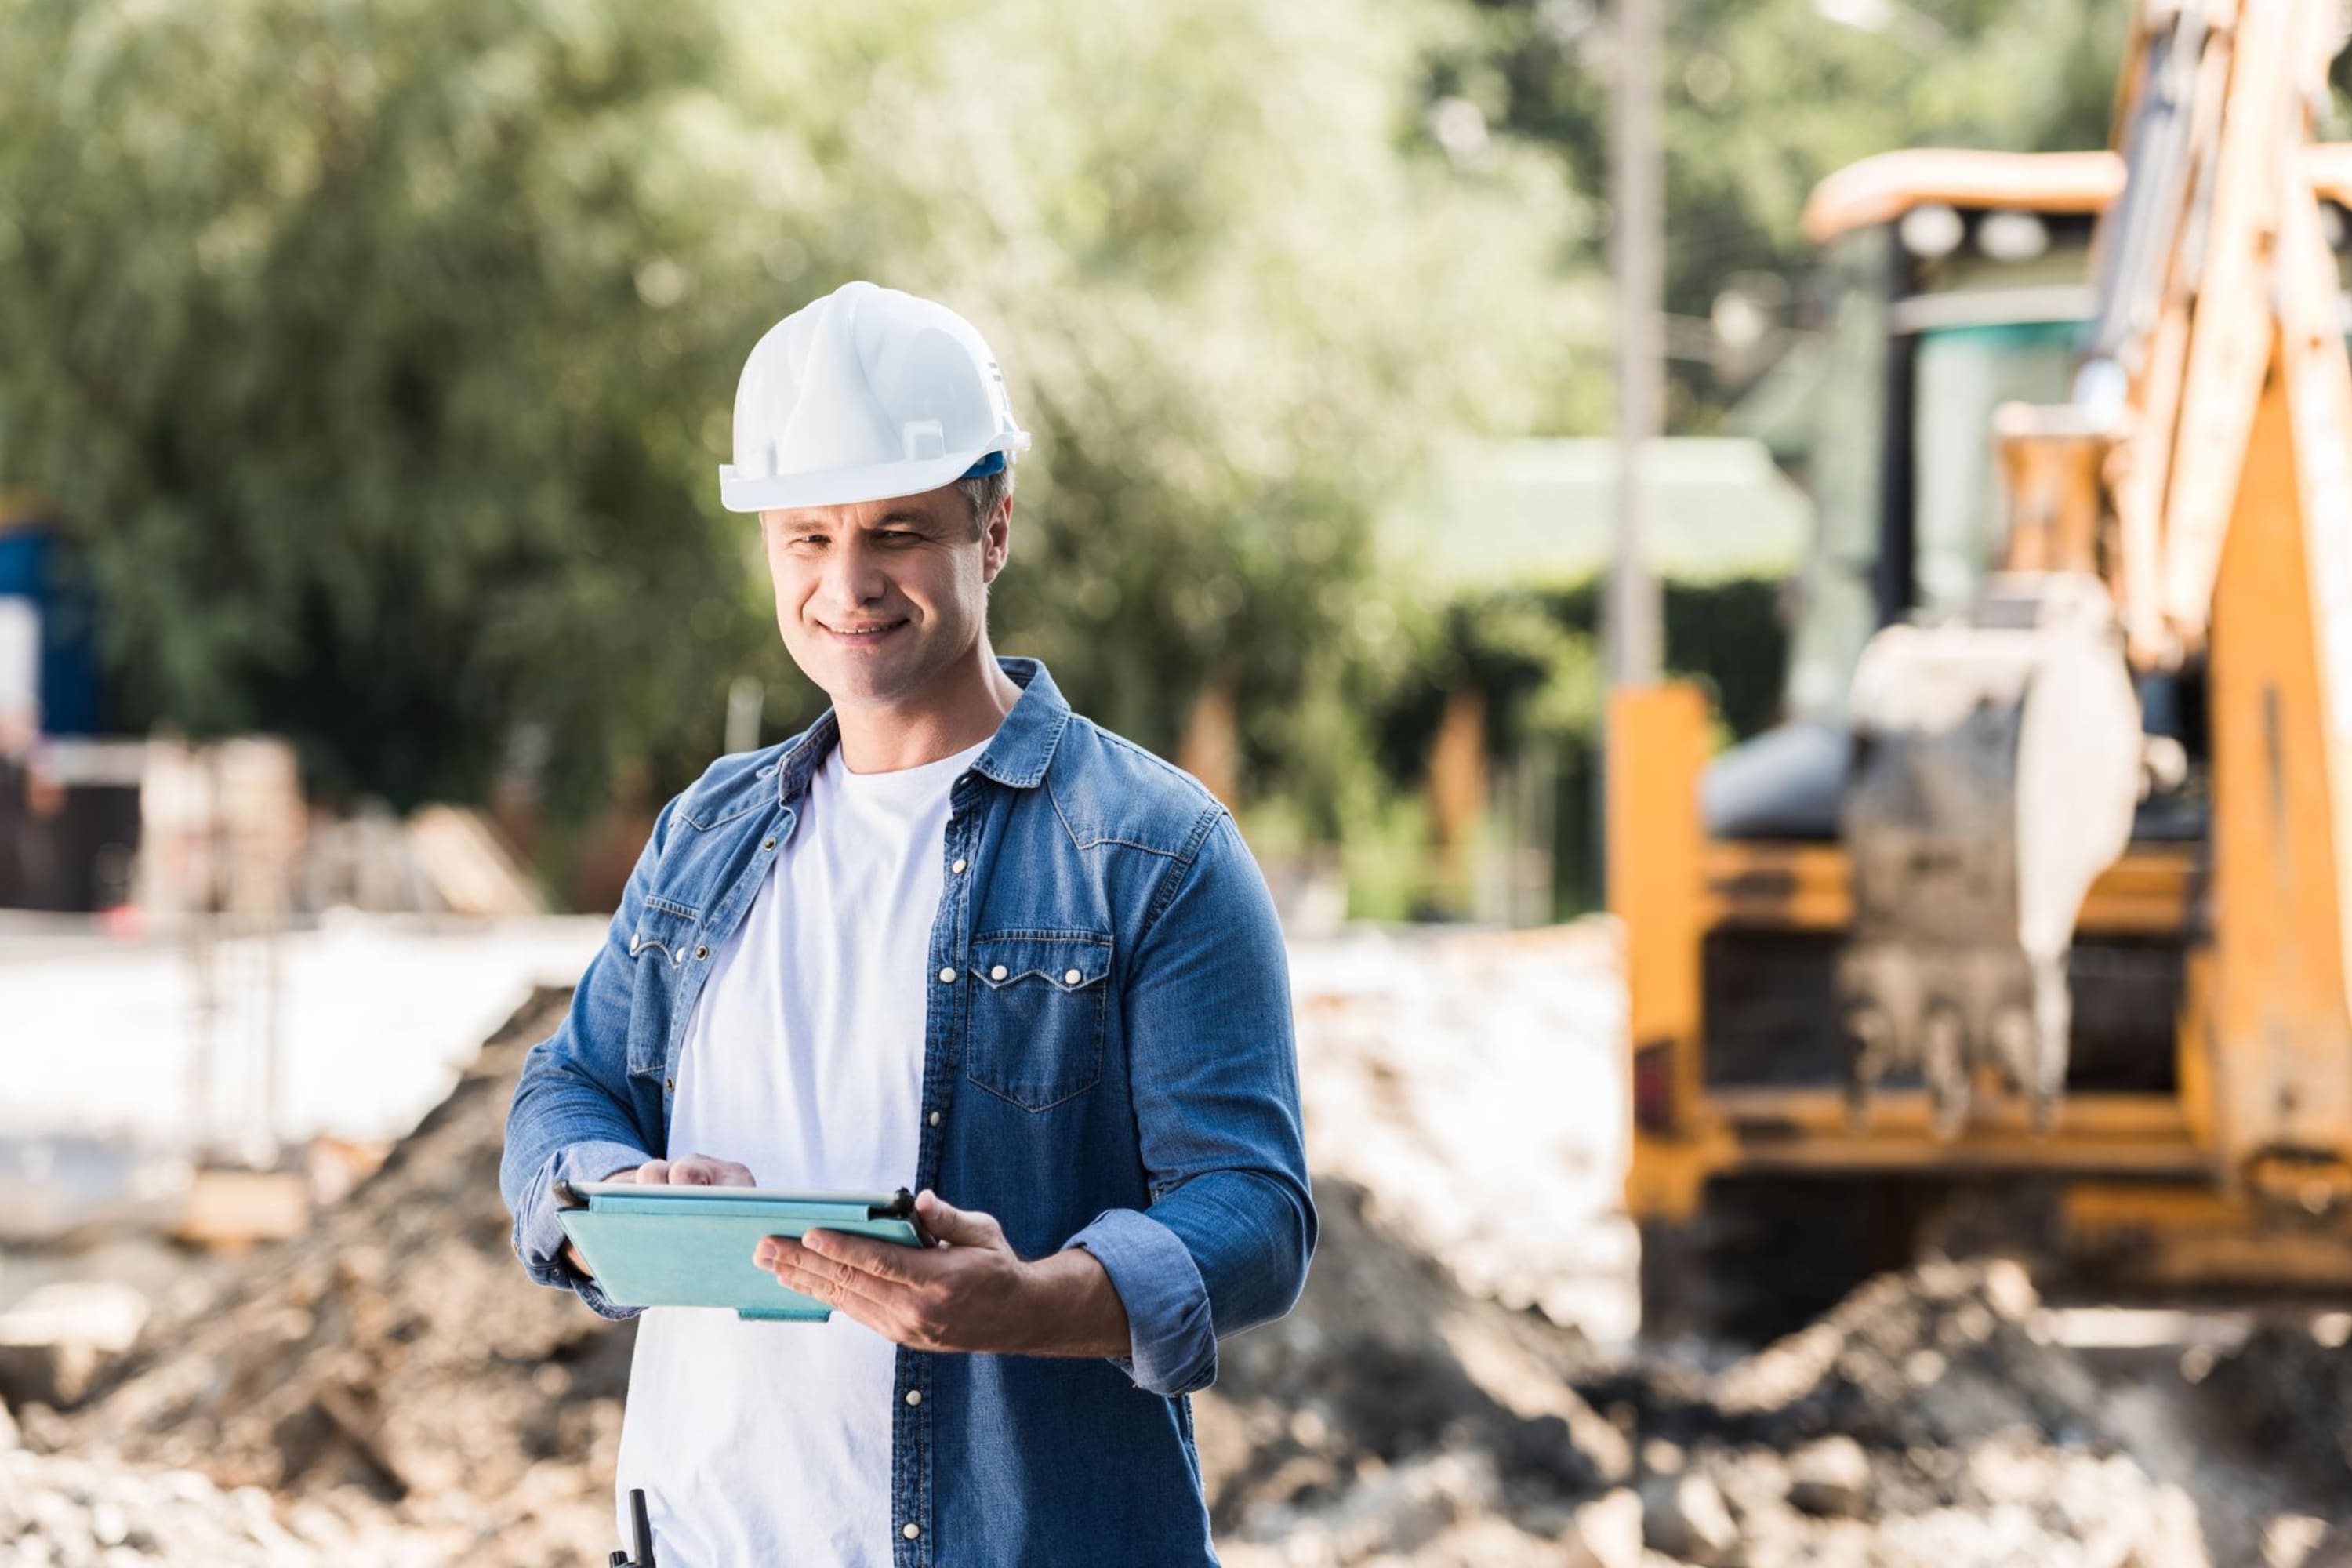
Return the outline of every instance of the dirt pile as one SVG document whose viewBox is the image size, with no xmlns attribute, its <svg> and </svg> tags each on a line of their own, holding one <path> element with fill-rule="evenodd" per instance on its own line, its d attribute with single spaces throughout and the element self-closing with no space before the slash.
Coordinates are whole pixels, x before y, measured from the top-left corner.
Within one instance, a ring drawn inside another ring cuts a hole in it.
<svg viewBox="0 0 2352 1568">
<path fill-rule="evenodd" d="M 1638 1319 L 1636 1234 L 1620 1212 L 1620 1174 L 1628 1147 L 1622 1068 L 1622 991 L 1616 944 L 1606 926 L 1593 922 L 1532 931 L 1405 933 L 1369 931 L 1292 948 L 1301 1079 L 1310 1164 L 1318 1182 L 1339 1177 L 1373 1192 L 1387 1232 L 1436 1260 L 1472 1294 L 1516 1307 L 1533 1306 L 1605 1339 L 1630 1338 Z"/>
<path fill-rule="evenodd" d="M 282 1511 L 269 1494 L 255 1487 L 225 1491 L 196 1473 L 19 1451 L 0 1453 L 0 1564 L 25 1568 L 117 1568 L 118 1564 L 158 1562 L 234 1568 L 433 1568 L 450 1562 L 448 1540 L 399 1527 L 367 1511 L 311 1503 Z"/>
<path fill-rule="evenodd" d="M 1442 1269 L 1388 1237 L 1357 1191 L 1318 1189 L 1329 1227 L 1305 1299 L 1290 1320 L 1228 1344 L 1220 1382 L 1200 1415 L 1202 1458 L 1231 1568 L 1321 1568 L 1357 1563 L 1634 1563 L 1920 1565 L 2100 1564 L 2189 1568 L 2207 1563 L 2195 1505 L 2183 1491 L 2153 1479 L 2105 1427 L 2098 1381 L 2076 1356 L 2033 1337 L 2033 1289 L 2011 1264 L 1936 1265 L 1873 1280 L 1820 1323 L 1715 1373 L 1683 1360 L 1606 1358 L 1571 1331 L 1466 1296 Z"/>
<path fill-rule="evenodd" d="M 1444 1268 L 1395 1240 L 1370 1215 L 1362 1189 L 1328 1181 L 1317 1186 L 1323 1234 L 1305 1295 L 1288 1318 L 1223 1344 L 1218 1384 L 1195 1403 L 1199 1448 L 1218 1536 L 1233 1562 L 1362 1562 L 1381 1553 L 1473 1550 L 1481 1563 L 1509 1563 L 1514 1542 L 1547 1543 L 1566 1526 L 1570 1509 L 1632 1472 L 1625 1438 L 1572 1390 L 1571 1380 L 1605 1364 L 1583 1337 L 1531 1311 L 1514 1311 L 1465 1293 Z M 1280 1547 L 1275 1557 L 1251 1557 L 1251 1544 Z"/>
<path fill-rule="evenodd" d="M 256 1486 L 294 1500 L 362 1494 L 412 1521 L 467 1528 L 514 1563 L 601 1562 L 611 1535 L 610 1482 L 633 1335 L 589 1315 L 569 1295 L 531 1286 L 515 1264 L 497 1180 L 505 1114 L 524 1051 L 553 1027 L 567 994 L 539 993 L 488 1042 L 448 1097 L 311 1236 L 265 1255 L 213 1297 L 158 1319 L 111 1387 L 84 1411 L 26 1423 L 34 1446 L 201 1471 L 225 1487 Z"/>
<path fill-rule="evenodd" d="M 2025 1275 L 2005 1262 L 1934 1264 L 1874 1279 L 1813 1324 L 1745 1357 L 1702 1346 L 1671 1353 L 1607 1352 L 1556 1320 L 1601 1253 L 1562 1247 L 1522 1279 L 1502 1270 L 1498 1215 L 1525 1230 L 1573 1227 L 1597 1175 L 1589 1164 L 1535 1187 L 1515 1154 L 1471 1147 L 1451 1178 L 1441 1154 L 1473 1137 L 1475 1096 L 1419 1057 L 1407 1028 L 1382 1046 L 1390 953 L 1341 976 L 1356 999 L 1309 1009 L 1328 1037 L 1303 1040 L 1323 1240 L 1304 1297 L 1290 1317 L 1224 1343 L 1216 1387 L 1195 1401 L 1202 1468 L 1228 1568 L 1340 1568 L 1343 1563 L 2190 1568 L 2250 1562 L 2316 1568 L 2346 1542 L 2338 1521 L 2278 1497 L 2244 1508 L 2242 1530 L 2216 1534 L 2217 1498 L 2250 1495 L 2212 1420 L 2218 1401 L 2294 1417 L 2252 1440 L 2254 1467 L 2285 1447 L 2346 1466 L 2347 1358 L 2307 1332 L 2301 1342 L 2258 1336 L 2199 1384 L 2168 1368 L 2121 1381 L 2049 1339 Z M 450 1097 L 312 1237 L 264 1255 L 204 1302 L 176 1304 L 152 1321 L 141 1348 L 94 1405 L 66 1417 L 28 1409 L 21 1455 L 0 1452 L 0 1564 L 136 1561 L 131 1519 L 224 1543 L 191 1560 L 341 1564 L 602 1563 L 613 1543 L 612 1470 L 633 1334 L 528 1283 L 513 1262 L 496 1168 L 514 1078 L 528 1045 L 552 1027 L 562 993 L 541 994 L 485 1047 Z M 1528 1101 L 1524 1076 L 1463 1073 L 1470 1043 L 1444 1036 L 1453 1077 L 1479 1077 L 1499 1100 Z M 1324 1157 L 1355 1128 L 1380 1157 Z M 276 1498 L 275 1522 L 256 1513 L 260 1487 Z"/>
<path fill-rule="evenodd" d="M 2187 1492 L 2150 1477 L 2115 1427 L 2097 1376 L 2078 1356 L 2039 1337 L 2034 1289 L 2014 1263 L 1934 1263 L 1870 1280 L 1823 1319 L 1709 1377 L 1640 1363 L 1582 1391 L 1636 1430 L 1645 1530 L 1652 1544 L 1696 1563 L 1905 1564 L 2106 1563 L 2186 1568 L 2207 1562 L 2196 1507 Z"/>
<path fill-rule="evenodd" d="M 2325 1314 L 2308 1322 L 2273 1322 L 2257 1326 L 2240 1345 L 2214 1363 L 2201 1384 L 2212 1398 L 2238 1415 L 2247 1437 L 2262 1451 L 2295 1468 L 2301 1480 L 2352 1500 L 2352 1314 Z"/>
</svg>

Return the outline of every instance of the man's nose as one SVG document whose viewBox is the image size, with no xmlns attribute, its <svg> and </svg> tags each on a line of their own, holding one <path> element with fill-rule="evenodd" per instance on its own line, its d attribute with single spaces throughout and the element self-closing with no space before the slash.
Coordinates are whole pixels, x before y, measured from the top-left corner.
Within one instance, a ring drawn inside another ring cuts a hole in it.
<svg viewBox="0 0 2352 1568">
<path fill-rule="evenodd" d="M 876 553 L 862 542 L 854 531 L 841 541 L 826 561 L 822 587 L 824 600 L 843 607 L 867 605 L 884 596 L 888 584 Z"/>
</svg>

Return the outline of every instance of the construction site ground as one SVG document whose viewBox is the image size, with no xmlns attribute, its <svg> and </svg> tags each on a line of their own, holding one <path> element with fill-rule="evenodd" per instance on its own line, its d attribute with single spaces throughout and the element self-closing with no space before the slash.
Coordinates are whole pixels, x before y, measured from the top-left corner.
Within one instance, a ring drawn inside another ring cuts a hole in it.
<svg viewBox="0 0 2352 1568">
<path fill-rule="evenodd" d="M 2025 1269 L 2005 1258 L 1933 1259 L 1868 1281 L 1811 1325 L 1763 1346 L 1633 1338 L 1636 1240 L 1613 1209 L 1624 1149 L 1616 946 L 1605 922 L 1521 934 L 1352 932 L 1293 950 L 1309 1142 L 1324 1230 L 1307 1294 L 1287 1320 L 1225 1342 L 1217 1385 L 1195 1401 L 1200 1456 L 1222 1556 L 1231 1568 L 1356 1564 L 1853 1565 L 2315 1568 L 2352 1563 L 2352 1319 L 2305 1308 L 2199 1313 L 2041 1301 Z M 21 1372 L 0 1434 L 0 1565 L 603 1564 L 615 1542 L 611 1489 L 632 1331 L 520 1277 L 495 1181 L 504 1112 L 523 1050 L 550 1028 L 563 994 L 539 991 L 373 1175 L 298 1240 L 228 1259 L 131 1244 L 0 1261 L 0 1269 L 127 1279 L 152 1305 L 134 1347 L 92 1370 L 71 1409 L 25 1397 Z M 1104 1560 L 1151 1563 L 1144 1542 Z"/>
</svg>

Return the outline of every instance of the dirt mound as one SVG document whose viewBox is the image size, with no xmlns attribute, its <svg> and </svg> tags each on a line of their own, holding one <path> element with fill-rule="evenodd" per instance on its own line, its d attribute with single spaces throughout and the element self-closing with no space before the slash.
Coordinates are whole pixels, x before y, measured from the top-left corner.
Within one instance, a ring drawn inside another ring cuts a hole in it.
<svg viewBox="0 0 2352 1568">
<path fill-rule="evenodd" d="M 2282 1413 L 2254 1447 L 2347 1466 L 2352 1362 L 2314 1337 L 2258 1336 L 2199 1384 L 2137 1374 L 2123 1385 L 2042 1334 L 2032 1287 L 2010 1263 L 1934 1264 L 1874 1279 L 1810 1326 L 1744 1358 L 1603 1351 L 1535 1309 L 1555 1300 L 1537 1280 L 1499 1305 L 1451 1258 L 1428 1205 L 1392 1214 L 1380 1191 L 1329 1179 L 1318 1184 L 1324 1235 L 1304 1298 L 1289 1318 L 1224 1343 L 1219 1384 L 1195 1402 L 1202 1468 L 1228 1568 L 1370 1563 L 1642 1565 L 1815 1563 L 1962 1568 L 2021 1563 L 2171 1568 L 2263 1561 L 2284 1521 L 2310 1568 L 2339 1546 L 2344 1521 L 2282 1514 L 2291 1500 L 2262 1500 L 2240 1532 L 2207 1556 L 2218 1497 L 2237 1487 L 2208 1436 L 2216 1399 Z M 103 1543 L 133 1500 L 163 1495 L 200 1527 L 266 1536 L 249 1485 L 276 1495 L 282 1563 L 600 1563 L 610 1546 L 612 1471 L 633 1335 L 520 1276 L 496 1181 L 505 1113 L 527 1046 L 552 1027 L 564 994 L 539 994 L 492 1039 L 447 1100 L 313 1236 L 257 1258 L 206 1302 L 165 1312 L 102 1397 L 69 1417 L 26 1415 L 26 1453 L 0 1476 L 0 1495 L 42 1496 L 30 1539 Z"/>
<path fill-rule="evenodd" d="M 314 1503 L 282 1511 L 269 1494 L 253 1487 L 224 1491 L 200 1474 L 94 1459 L 0 1451 L 0 1563 L 46 1568 L 103 1568 L 154 1561 L 223 1568 L 430 1568 L 448 1562 L 455 1541 L 394 1526 L 362 1504 L 352 1510 Z"/>
<path fill-rule="evenodd" d="M 2032 1287 L 2012 1264 L 1936 1264 L 1872 1280 L 1819 1322 L 1718 1372 L 1655 1354 L 1612 1360 L 1531 1312 L 1511 1312 L 1464 1294 L 1444 1272 L 1398 1242 L 1351 1188 L 1318 1188 L 1328 1227 L 1307 1297 L 1292 1319 L 1233 1342 L 1200 1425 L 1220 1531 L 1234 1568 L 1284 1564 L 1694 1562 L 1702 1564 L 2004 1565 L 2024 1562 L 2197 1568 L 2208 1562 L 2191 1498 L 2150 1476 L 2110 1431 L 2098 1380 L 2076 1355 L 2035 1338 Z"/>
<path fill-rule="evenodd" d="M 1759 1435 L 1789 1439 L 1832 1430 L 1877 1447 L 1908 1447 L 1968 1442 L 2015 1426 L 2032 1427 L 2060 1442 L 2089 1441 L 2096 1436 L 2101 1419 L 2097 1380 L 2075 1355 L 2036 1338 L 2031 1324 L 2039 1299 L 2021 1267 L 1995 1258 L 1964 1263 L 1936 1262 L 1868 1281 L 1822 1320 L 1779 1342 L 1718 1377 L 1710 1391 L 1711 1404 L 1723 1417 L 1754 1419 Z"/>
<path fill-rule="evenodd" d="M 155 1321 L 113 1385 L 82 1412 L 27 1427 L 40 1446 L 112 1454 L 138 1462 L 199 1470 L 226 1487 L 253 1485 L 295 1498 L 355 1488 L 412 1514 L 468 1512 L 521 1562 L 588 1561 L 611 1533 L 609 1491 L 633 1333 L 591 1316 L 568 1295 L 530 1285 L 515 1263 L 497 1179 L 506 1111 L 525 1051 L 552 1029 L 569 993 L 541 991 L 493 1037 L 448 1097 L 315 1232 L 258 1258 L 211 1300 Z"/>
<path fill-rule="evenodd" d="M 2352 1319 L 2338 1312 L 2307 1323 L 2273 1322 L 2257 1326 L 2237 1348 L 2218 1360 L 2203 1381 L 2208 1392 L 2238 1415 L 2248 1439 L 2262 1451 L 2295 1465 L 2307 1479 L 2352 1498 Z"/>
<path fill-rule="evenodd" d="M 1425 1521 L 1458 1512 L 1467 1500 L 1536 1527 L 1557 1529 L 1561 1502 L 1591 1496 L 1630 1472 L 1625 1439 L 1572 1391 L 1570 1379 L 1602 1363 L 1586 1339 L 1531 1310 L 1515 1311 L 1465 1294 L 1444 1268 L 1398 1242 L 1368 1215 L 1366 1194 L 1349 1184 L 1327 1182 L 1317 1185 L 1322 1236 L 1305 1294 L 1289 1317 L 1223 1344 L 1218 1384 L 1196 1403 L 1201 1457 L 1220 1538 L 1284 1537 L 1322 1510 L 1366 1511 L 1360 1491 L 1368 1485 L 1386 1497 L 1375 1514 L 1402 1509 Z M 1391 1471 L 1418 1473 L 1426 1484 L 1390 1484 Z"/>
</svg>

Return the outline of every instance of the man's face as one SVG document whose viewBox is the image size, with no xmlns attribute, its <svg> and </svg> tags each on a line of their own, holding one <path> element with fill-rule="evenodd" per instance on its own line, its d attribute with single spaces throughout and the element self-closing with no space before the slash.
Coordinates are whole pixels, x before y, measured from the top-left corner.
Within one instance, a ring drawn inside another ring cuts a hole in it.
<svg viewBox="0 0 2352 1568">
<path fill-rule="evenodd" d="M 887 706 L 908 700 L 971 650 L 985 628 L 986 587 L 1003 567 L 1009 545 L 1009 501 L 976 532 L 964 494 L 950 485 L 918 496 L 845 505 L 763 511 L 761 521 L 783 641 L 799 668 L 837 704 Z"/>
</svg>

